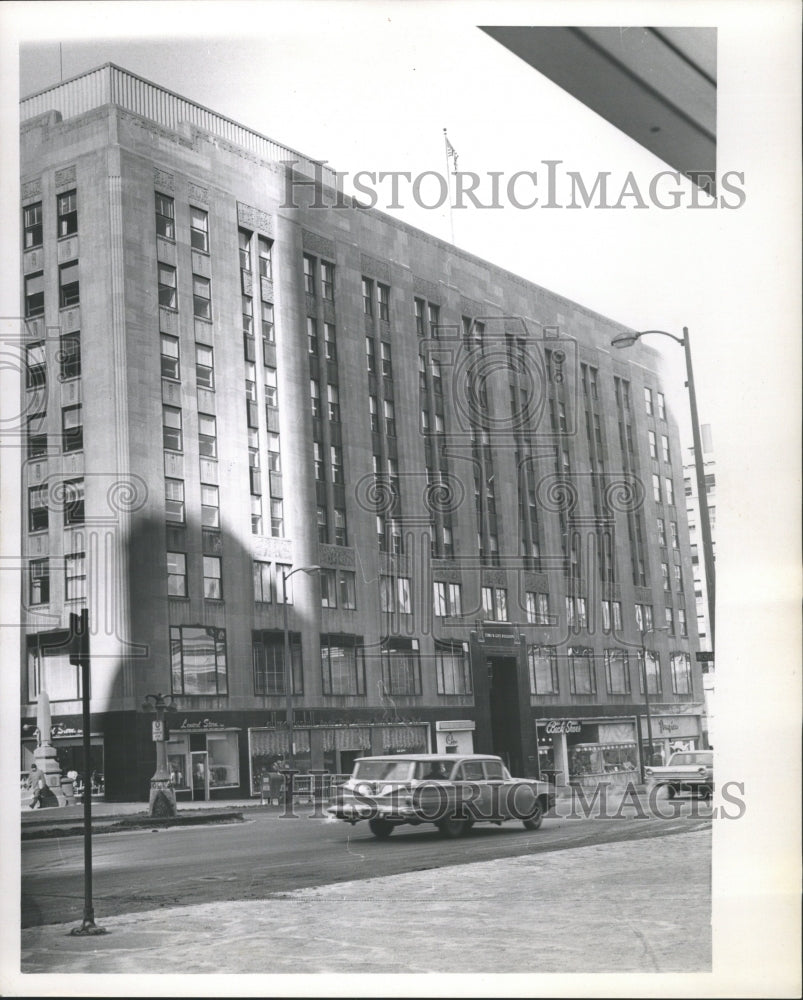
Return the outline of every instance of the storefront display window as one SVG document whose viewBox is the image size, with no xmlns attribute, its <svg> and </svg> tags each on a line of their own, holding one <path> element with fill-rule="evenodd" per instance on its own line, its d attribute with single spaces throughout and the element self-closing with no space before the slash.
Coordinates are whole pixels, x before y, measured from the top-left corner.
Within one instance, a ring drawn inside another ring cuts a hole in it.
<svg viewBox="0 0 803 1000">
<path fill-rule="evenodd" d="M 637 747 L 635 743 L 623 743 L 619 744 L 577 744 L 569 753 L 570 777 L 581 777 L 591 775 L 600 775 L 637 770 L 638 764 Z"/>
</svg>

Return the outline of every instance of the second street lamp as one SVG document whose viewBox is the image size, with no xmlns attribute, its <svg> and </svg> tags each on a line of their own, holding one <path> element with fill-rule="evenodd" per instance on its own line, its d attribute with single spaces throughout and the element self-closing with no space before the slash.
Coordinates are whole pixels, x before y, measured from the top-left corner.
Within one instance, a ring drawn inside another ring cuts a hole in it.
<svg viewBox="0 0 803 1000">
<path fill-rule="evenodd" d="M 288 764 L 286 784 L 286 801 L 288 806 L 292 807 L 292 791 L 295 768 L 294 733 L 293 674 L 291 658 L 291 648 L 288 618 L 288 605 L 287 582 L 295 573 L 300 572 L 310 575 L 320 572 L 321 566 L 314 565 L 305 567 L 298 567 L 288 572 L 282 571 L 283 629 L 284 635 L 284 678 L 286 701 L 286 723 L 288 731 Z"/>
</svg>

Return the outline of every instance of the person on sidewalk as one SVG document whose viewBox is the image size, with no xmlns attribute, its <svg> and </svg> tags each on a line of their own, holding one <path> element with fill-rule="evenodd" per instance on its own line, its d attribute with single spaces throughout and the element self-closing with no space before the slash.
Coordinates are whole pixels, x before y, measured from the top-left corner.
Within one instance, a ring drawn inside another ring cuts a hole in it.
<svg viewBox="0 0 803 1000">
<path fill-rule="evenodd" d="M 285 777 L 278 759 L 273 764 L 269 773 L 269 804 L 272 805 L 275 798 L 277 805 L 281 805 L 284 795 Z"/>
<path fill-rule="evenodd" d="M 32 792 L 32 797 L 29 805 L 30 809 L 41 808 L 41 800 L 46 788 L 46 783 L 44 774 L 35 763 L 32 765 L 28 785 Z"/>
</svg>

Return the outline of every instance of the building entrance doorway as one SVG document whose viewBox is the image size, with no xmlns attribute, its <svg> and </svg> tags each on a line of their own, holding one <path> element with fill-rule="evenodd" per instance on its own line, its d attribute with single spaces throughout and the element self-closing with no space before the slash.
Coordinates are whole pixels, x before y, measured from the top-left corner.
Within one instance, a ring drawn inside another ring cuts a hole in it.
<svg viewBox="0 0 803 1000">
<path fill-rule="evenodd" d="M 513 776 L 523 774 L 521 755 L 522 740 L 516 656 L 489 657 L 487 661 L 489 676 L 489 700 L 491 727 L 492 752 L 502 757 Z"/>
<path fill-rule="evenodd" d="M 208 755 L 206 751 L 193 751 L 191 755 L 192 759 L 192 800 L 205 800 L 209 799 L 209 790 Z"/>
</svg>

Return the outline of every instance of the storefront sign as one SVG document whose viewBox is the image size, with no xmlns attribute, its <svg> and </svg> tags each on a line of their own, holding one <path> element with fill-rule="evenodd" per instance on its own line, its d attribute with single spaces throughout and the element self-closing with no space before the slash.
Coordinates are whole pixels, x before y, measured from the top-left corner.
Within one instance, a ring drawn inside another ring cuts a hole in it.
<svg viewBox="0 0 803 1000">
<path fill-rule="evenodd" d="M 220 730 L 226 728 L 225 724 L 208 719 L 204 719 L 199 721 L 191 721 L 185 718 L 179 728 L 183 730 Z"/>
<path fill-rule="evenodd" d="M 476 727 L 475 721 L 470 720 L 445 720 L 441 721 L 436 721 L 436 731 L 448 731 L 452 732 L 461 731 L 474 731 Z"/>
<path fill-rule="evenodd" d="M 550 735 L 555 734 L 579 734 L 581 731 L 581 722 L 574 720 L 554 720 L 546 723 L 545 728 L 546 733 Z"/>
<path fill-rule="evenodd" d="M 51 737 L 72 736 L 83 736 L 83 730 L 79 728 L 75 728 L 67 726 L 62 723 L 56 723 L 51 726 Z"/>
</svg>

